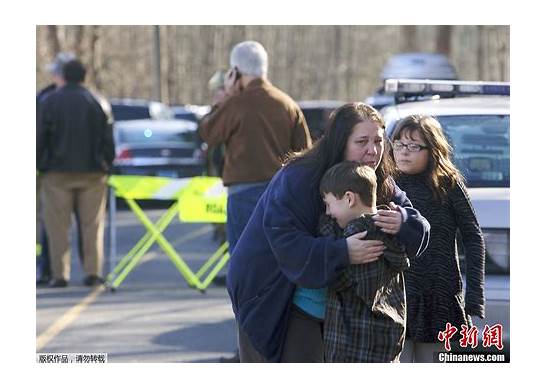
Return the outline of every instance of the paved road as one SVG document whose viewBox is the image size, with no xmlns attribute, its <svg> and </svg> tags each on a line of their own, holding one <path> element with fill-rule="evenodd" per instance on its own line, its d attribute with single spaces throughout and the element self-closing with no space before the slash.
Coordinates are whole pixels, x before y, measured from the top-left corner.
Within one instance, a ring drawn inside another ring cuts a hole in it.
<svg viewBox="0 0 546 389">
<path fill-rule="evenodd" d="M 187 286 L 183 278 L 158 246 L 153 246 L 151 251 L 114 293 L 102 288 L 94 289 L 83 286 L 82 281 L 84 275 L 73 246 L 72 276 L 69 287 L 56 289 L 38 287 L 36 295 L 37 335 L 37 353 L 108 353 L 108 362 L 216 362 L 220 356 L 230 356 L 236 347 L 235 324 L 226 288 L 213 285 L 203 294 Z M 218 244 L 212 240 L 212 226 L 204 224 L 183 225 L 176 221 L 165 231 L 165 235 L 194 271 L 213 253 Z M 146 231 L 129 210 L 117 210 L 117 252 L 119 260 Z M 156 220 L 164 210 L 145 210 L 152 220 Z"/>
</svg>

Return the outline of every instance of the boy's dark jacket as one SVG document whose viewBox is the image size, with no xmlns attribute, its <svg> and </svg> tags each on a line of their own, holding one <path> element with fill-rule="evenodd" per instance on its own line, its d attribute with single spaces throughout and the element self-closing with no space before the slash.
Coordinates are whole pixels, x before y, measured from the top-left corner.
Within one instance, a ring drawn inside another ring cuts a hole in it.
<svg viewBox="0 0 546 389">
<path fill-rule="evenodd" d="M 324 205 L 317 186 L 311 185 L 317 167 L 313 164 L 291 163 L 277 172 L 259 201 L 231 257 L 227 281 L 228 290 L 238 324 L 247 335 L 258 352 L 270 361 L 279 361 L 287 328 L 287 320 L 292 298 L 296 285 L 308 288 L 322 288 L 331 283 L 349 264 L 349 259 L 346 240 L 318 236 L 317 229 L 320 215 L 324 213 Z M 429 236 L 429 224 L 411 204 L 405 193 L 396 187 L 392 201 L 402 207 L 404 221 L 397 237 L 406 246 L 409 257 L 419 256 L 427 247 Z"/>
<path fill-rule="evenodd" d="M 403 272 L 409 268 L 410 262 L 404 247 L 397 238 L 382 231 L 375 224 L 371 215 L 362 216 L 353 220 L 342 230 L 332 218 L 323 214 L 319 227 L 321 235 L 339 238 L 346 238 L 360 232 L 367 231 L 365 240 L 377 240 L 383 242 L 385 250 L 382 256 L 376 261 L 364 264 L 351 265 L 344 269 L 338 278 L 328 288 L 325 324 L 324 322 L 325 362 L 393 362 L 398 361 L 403 346 L 406 324 L 406 303 Z"/>
</svg>

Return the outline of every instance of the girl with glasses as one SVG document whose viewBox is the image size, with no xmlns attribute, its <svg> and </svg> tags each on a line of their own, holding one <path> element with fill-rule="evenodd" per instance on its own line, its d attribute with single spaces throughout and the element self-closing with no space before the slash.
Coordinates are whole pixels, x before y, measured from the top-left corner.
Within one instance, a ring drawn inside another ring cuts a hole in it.
<svg viewBox="0 0 546 389">
<path fill-rule="evenodd" d="M 447 140 L 440 124 L 434 117 L 422 115 L 412 115 L 398 122 L 393 134 L 393 152 L 398 171 L 396 182 L 412 201 L 413 205 L 431 224 L 431 233 L 428 248 L 419 262 L 415 261 L 405 273 L 407 305 L 407 324 L 406 341 L 401 358 L 401 362 L 433 362 L 434 353 L 444 351 L 443 342 L 438 341 L 438 334 L 446 329 L 447 322 L 461 330 L 463 325 L 472 326 L 470 316 L 484 317 L 484 282 L 485 250 L 483 236 L 470 201 L 463 177 L 451 160 L 452 149 Z M 457 230 L 461 236 L 466 258 L 466 293 L 463 294 L 463 284 L 456 244 Z M 453 343 L 458 340 L 458 335 L 452 338 Z"/>
</svg>

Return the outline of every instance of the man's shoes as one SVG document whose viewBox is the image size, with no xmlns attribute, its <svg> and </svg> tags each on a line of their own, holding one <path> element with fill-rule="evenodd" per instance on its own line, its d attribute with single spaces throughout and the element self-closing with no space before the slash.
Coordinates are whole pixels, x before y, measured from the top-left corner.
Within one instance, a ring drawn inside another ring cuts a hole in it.
<svg viewBox="0 0 546 389">
<path fill-rule="evenodd" d="M 49 276 L 44 276 L 42 275 L 36 282 L 37 287 L 38 286 L 42 286 L 47 285 L 51 282 L 51 277 Z"/>
<path fill-rule="evenodd" d="M 104 281 L 101 277 L 94 275 L 90 275 L 85 277 L 83 282 L 85 286 L 94 286 L 101 285 L 105 282 Z"/>
<path fill-rule="evenodd" d="M 219 360 L 220 363 L 240 363 L 240 359 L 238 351 L 236 354 L 231 357 L 221 357 Z"/>
<path fill-rule="evenodd" d="M 62 279 L 52 279 L 49 284 L 49 287 L 56 288 L 65 287 L 69 284 L 68 283 L 66 280 Z"/>
</svg>

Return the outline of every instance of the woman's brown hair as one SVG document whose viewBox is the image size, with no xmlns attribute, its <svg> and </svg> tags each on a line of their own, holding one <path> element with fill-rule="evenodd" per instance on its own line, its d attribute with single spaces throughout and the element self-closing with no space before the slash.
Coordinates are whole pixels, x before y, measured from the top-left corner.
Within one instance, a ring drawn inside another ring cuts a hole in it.
<svg viewBox="0 0 546 389">
<path fill-rule="evenodd" d="M 404 134 L 411 139 L 414 139 L 413 134 L 417 131 L 421 134 L 429 151 L 429 160 L 426 172 L 429 178 L 429 183 L 436 199 L 445 199 L 447 195 L 448 190 L 456 186 L 458 182 L 464 182 L 464 179 L 460 172 L 451 160 L 452 148 L 446 138 L 440 123 L 436 119 L 431 116 L 423 115 L 410 115 L 399 122 L 394 129 L 392 139 L 399 140 Z"/>
</svg>

